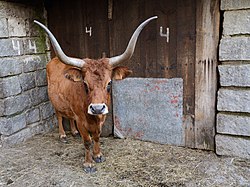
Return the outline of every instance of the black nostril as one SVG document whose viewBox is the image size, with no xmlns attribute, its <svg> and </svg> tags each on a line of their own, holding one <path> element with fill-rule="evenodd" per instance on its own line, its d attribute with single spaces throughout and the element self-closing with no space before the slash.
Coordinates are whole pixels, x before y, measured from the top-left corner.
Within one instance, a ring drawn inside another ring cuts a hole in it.
<svg viewBox="0 0 250 187">
<path fill-rule="evenodd" d="M 90 106 L 91 112 L 94 113 L 95 113 L 95 110 L 93 106 L 91 104 Z"/>
<path fill-rule="evenodd" d="M 106 108 L 105 105 L 103 105 L 101 111 L 103 112 L 105 109 Z"/>
</svg>

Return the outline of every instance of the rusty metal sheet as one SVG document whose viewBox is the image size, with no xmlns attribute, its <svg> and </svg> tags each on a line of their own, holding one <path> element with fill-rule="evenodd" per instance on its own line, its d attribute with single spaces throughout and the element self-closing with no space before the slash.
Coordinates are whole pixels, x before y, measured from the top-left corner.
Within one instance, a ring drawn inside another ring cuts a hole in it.
<svg viewBox="0 0 250 187">
<path fill-rule="evenodd" d="M 114 131 L 115 135 L 121 138 L 128 137 L 142 140 L 175 145 L 184 145 L 184 129 L 182 124 L 183 108 L 183 80 L 180 78 L 167 79 L 163 78 L 129 78 L 119 81 L 114 81 L 112 93 L 113 97 Z"/>
</svg>

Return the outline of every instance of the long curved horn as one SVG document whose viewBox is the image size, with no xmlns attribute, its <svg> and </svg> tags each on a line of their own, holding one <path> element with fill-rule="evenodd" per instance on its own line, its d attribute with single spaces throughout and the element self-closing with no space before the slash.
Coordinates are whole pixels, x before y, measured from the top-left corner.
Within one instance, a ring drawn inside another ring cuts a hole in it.
<svg viewBox="0 0 250 187">
<path fill-rule="evenodd" d="M 38 24 L 39 26 L 43 28 L 48 35 L 54 50 L 56 55 L 63 63 L 74 66 L 81 68 L 82 68 L 85 63 L 85 61 L 81 59 L 74 58 L 66 56 L 62 49 L 61 48 L 59 44 L 54 36 L 46 26 L 39 22 L 35 20 L 34 19 L 34 23 Z"/>
<path fill-rule="evenodd" d="M 109 63 L 113 66 L 125 61 L 129 60 L 133 54 L 134 52 L 135 46 L 139 35 L 142 30 L 151 20 L 159 18 L 156 16 L 154 16 L 146 20 L 137 27 L 137 28 L 134 32 L 132 36 L 124 53 L 118 56 L 112 57 L 109 59 Z"/>
</svg>

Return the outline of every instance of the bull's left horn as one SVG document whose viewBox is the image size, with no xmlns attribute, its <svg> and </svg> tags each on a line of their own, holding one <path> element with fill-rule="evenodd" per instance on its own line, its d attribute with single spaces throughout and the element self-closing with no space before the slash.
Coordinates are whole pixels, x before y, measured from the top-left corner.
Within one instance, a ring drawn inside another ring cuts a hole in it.
<svg viewBox="0 0 250 187">
<path fill-rule="evenodd" d="M 38 24 L 41 28 L 43 28 L 48 35 L 54 50 L 56 55 L 63 63 L 77 67 L 82 68 L 85 63 L 85 61 L 81 59 L 69 57 L 65 55 L 65 54 L 61 48 L 59 44 L 54 36 L 46 26 L 39 22 L 35 20 L 34 19 L 34 23 Z"/>
<path fill-rule="evenodd" d="M 109 59 L 109 63 L 113 66 L 125 61 L 129 60 L 133 54 L 134 52 L 135 47 L 138 37 L 142 30 L 151 20 L 159 18 L 156 16 L 154 16 L 146 20 L 138 26 L 136 30 L 134 32 L 132 36 L 124 53 L 118 56 L 112 57 Z"/>
</svg>

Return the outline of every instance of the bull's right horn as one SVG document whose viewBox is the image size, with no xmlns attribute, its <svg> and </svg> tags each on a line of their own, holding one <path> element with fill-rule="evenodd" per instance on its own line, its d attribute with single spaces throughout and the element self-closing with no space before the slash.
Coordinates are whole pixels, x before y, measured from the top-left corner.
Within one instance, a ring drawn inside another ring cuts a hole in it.
<svg viewBox="0 0 250 187">
<path fill-rule="evenodd" d="M 129 60 L 133 54 L 134 52 L 135 47 L 138 37 L 142 30 L 151 20 L 159 18 L 156 16 L 152 16 L 154 17 L 149 18 L 139 25 L 135 31 L 132 36 L 124 53 L 118 56 L 112 57 L 109 59 L 109 63 L 113 66 L 125 61 Z"/>
<path fill-rule="evenodd" d="M 39 26 L 43 28 L 48 35 L 54 50 L 56 55 L 63 63 L 77 67 L 82 68 L 84 66 L 85 62 L 84 60 L 76 58 L 69 57 L 65 55 L 65 54 L 61 48 L 59 44 L 54 36 L 46 26 L 39 22 L 35 20 L 34 19 L 34 23 L 38 24 Z"/>
</svg>

